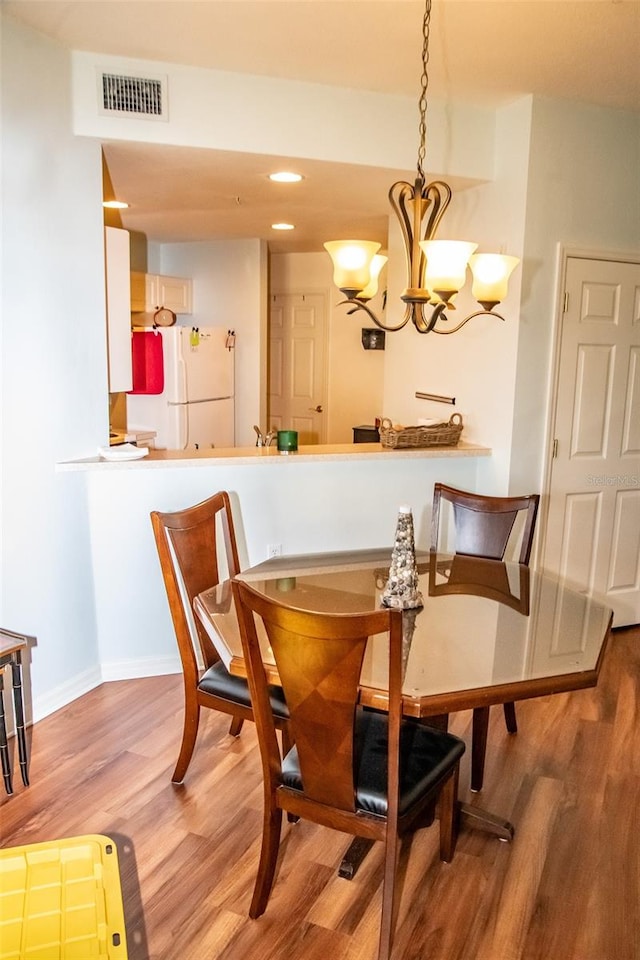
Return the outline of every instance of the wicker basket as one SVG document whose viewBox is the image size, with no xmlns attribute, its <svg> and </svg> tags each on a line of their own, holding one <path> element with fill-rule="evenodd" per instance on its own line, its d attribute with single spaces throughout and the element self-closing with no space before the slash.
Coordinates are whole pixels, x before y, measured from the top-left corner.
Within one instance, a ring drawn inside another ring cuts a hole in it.
<svg viewBox="0 0 640 960">
<path fill-rule="evenodd" d="M 381 446 L 394 449 L 405 448 L 423 448 L 433 446 L 454 446 L 458 444 L 463 427 L 462 416 L 458 413 L 454 413 L 447 422 L 425 426 L 412 426 L 398 430 L 394 429 L 391 420 L 384 418 L 381 423 L 380 432 Z"/>
</svg>

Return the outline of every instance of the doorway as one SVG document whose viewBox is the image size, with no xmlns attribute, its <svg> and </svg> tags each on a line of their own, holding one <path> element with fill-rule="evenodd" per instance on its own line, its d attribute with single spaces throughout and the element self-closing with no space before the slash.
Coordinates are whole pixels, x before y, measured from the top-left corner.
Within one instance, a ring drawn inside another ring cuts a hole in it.
<svg viewBox="0 0 640 960">
<path fill-rule="evenodd" d="M 299 445 L 325 443 L 327 428 L 327 308 L 325 295 L 321 293 L 283 294 L 272 294 L 270 305 L 269 330 L 269 424 L 277 429 L 292 429 L 297 431 Z"/>
<path fill-rule="evenodd" d="M 547 473 L 548 508 L 543 549 L 543 566 L 565 578 L 578 589 L 593 593 L 614 609 L 615 627 L 640 622 L 640 261 L 575 255 L 565 252 L 561 271 L 563 296 L 556 363 L 556 384 L 551 421 L 553 453 Z"/>
</svg>

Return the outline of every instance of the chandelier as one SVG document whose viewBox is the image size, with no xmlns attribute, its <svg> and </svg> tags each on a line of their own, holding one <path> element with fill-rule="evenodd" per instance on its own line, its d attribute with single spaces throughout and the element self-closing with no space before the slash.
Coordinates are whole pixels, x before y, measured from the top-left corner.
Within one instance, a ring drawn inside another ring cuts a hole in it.
<svg viewBox="0 0 640 960">
<path fill-rule="evenodd" d="M 443 181 L 426 182 L 423 167 L 426 151 L 426 121 L 431 0 L 426 0 L 423 28 L 421 92 L 418 103 L 420 120 L 417 174 L 414 184 L 398 180 L 389 190 L 389 201 L 400 223 L 406 262 L 407 286 L 400 298 L 407 305 L 402 320 L 393 326 L 380 321 L 368 304 L 377 291 L 379 273 L 388 258 L 379 255 L 380 243 L 352 240 L 326 242 L 324 246 L 332 258 L 334 268 L 333 281 L 346 298 L 339 305 L 350 305 L 349 314 L 362 309 L 381 330 L 400 331 L 410 319 L 419 333 L 453 334 L 474 317 L 488 314 L 504 320 L 494 309 L 506 296 L 509 276 L 518 263 L 518 258 L 492 253 L 474 253 L 478 244 L 464 241 L 434 239 L 439 224 L 451 200 L 451 188 Z M 482 308 L 450 327 L 448 313 L 455 310 L 454 299 L 465 283 L 467 265 L 473 274 L 472 294 Z"/>
</svg>

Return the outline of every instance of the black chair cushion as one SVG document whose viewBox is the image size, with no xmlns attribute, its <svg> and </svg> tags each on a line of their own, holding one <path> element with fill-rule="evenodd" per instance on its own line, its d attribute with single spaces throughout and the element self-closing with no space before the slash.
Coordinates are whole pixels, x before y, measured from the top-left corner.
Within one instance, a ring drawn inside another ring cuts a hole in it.
<svg viewBox="0 0 640 960">
<path fill-rule="evenodd" d="M 399 814 L 404 815 L 418 799 L 431 792 L 462 755 L 465 749 L 464 741 L 453 735 L 436 730 L 412 719 L 404 719 L 401 726 Z M 387 773 L 388 719 L 385 713 L 358 708 L 356 717 L 355 738 L 355 763 L 356 809 L 379 816 L 387 816 Z M 303 787 L 297 752 L 295 745 L 283 760 L 282 781 L 285 786 L 301 791 Z"/>
<path fill-rule="evenodd" d="M 231 675 L 220 660 L 205 671 L 198 684 L 198 689 L 215 697 L 251 708 L 251 700 L 247 681 L 243 678 Z M 281 719 L 288 719 L 289 713 L 281 687 L 271 685 L 269 689 L 271 706 L 274 715 Z"/>
</svg>

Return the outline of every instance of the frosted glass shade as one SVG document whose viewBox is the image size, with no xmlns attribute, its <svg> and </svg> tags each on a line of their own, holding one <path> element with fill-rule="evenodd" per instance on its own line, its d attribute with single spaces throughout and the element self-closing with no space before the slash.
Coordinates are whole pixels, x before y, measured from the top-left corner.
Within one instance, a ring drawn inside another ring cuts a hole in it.
<svg viewBox="0 0 640 960">
<path fill-rule="evenodd" d="M 477 244 L 463 241 L 420 241 L 420 246 L 427 259 L 424 283 L 425 287 L 430 291 L 436 292 L 443 300 L 449 299 L 451 295 L 458 292 L 464 285 L 466 278 L 466 268 L 470 257 L 477 248 Z"/>
<path fill-rule="evenodd" d="M 470 266 L 473 276 L 472 294 L 477 301 L 483 304 L 487 303 L 496 304 L 504 300 L 507 294 L 509 277 L 519 262 L 518 258 L 510 256 L 495 254 L 476 254 L 470 258 Z"/>
<path fill-rule="evenodd" d="M 379 276 L 388 258 L 377 253 L 373 258 L 370 268 L 370 280 L 366 287 L 358 294 L 359 299 L 366 300 L 372 299 L 376 294 L 378 290 L 378 284 Z"/>
<path fill-rule="evenodd" d="M 381 245 L 375 242 L 351 240 L 331 241 L 325 243 L 324 247 L 331 256 L 334 266 L 333 281 L 340 290 L 351 295 L 358 294 L 366 288 L 371 279 L 371 266 L 374 257 Z"/>
</svg>

